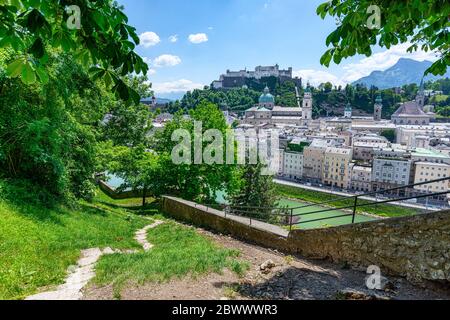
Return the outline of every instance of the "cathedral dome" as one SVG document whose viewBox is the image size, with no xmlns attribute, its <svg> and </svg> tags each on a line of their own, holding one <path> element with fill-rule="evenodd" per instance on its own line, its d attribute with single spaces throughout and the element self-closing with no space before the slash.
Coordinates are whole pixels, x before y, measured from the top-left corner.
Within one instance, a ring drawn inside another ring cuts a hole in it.
<svg viewBox="0 0 450 320">
<path fill-rule="evenodd" d="M 273 95 L 271 95 L 268 87 L 267 86 L 264 90 L 264 93 L 260 96 L 259 101 L 260 104 L 268 104 L 272 103 L 273 104 L 275 103 L 275 99 Z"/>
</svg>

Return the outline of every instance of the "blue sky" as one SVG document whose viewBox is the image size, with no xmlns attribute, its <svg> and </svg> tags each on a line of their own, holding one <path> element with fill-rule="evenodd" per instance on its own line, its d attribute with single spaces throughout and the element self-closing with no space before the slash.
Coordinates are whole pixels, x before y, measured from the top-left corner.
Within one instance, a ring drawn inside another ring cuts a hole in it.
<svg viewBox="0 0 450 320">
<path fill-rule="evenodd" d="M 295 75 L 300 76 L 314 84 L 330 81 L 336 84 L 343 84 L 357 80 L 375 70 L 384 70 L 395 64 L 400 57 L 410 57 L 417 60 L 433 60 L 433 54 L 420 52 L 411 55 L 406 53 L 407 45 L 400 45 L 387 50 L 375 48 L 376 53 L 372 58 L 356 57 L 346 60 L 339 66 L 333 65 L 328 68 L 322 67 L 319 62 L 321 55 L 326 51 L 325 40 L 327 36 L 335 27 L 335 21 L 330 18 L 323 20 L 316 15 L 316 7 L 325 0 L 118 0 L 124 5 L 131 24 L 136 27 L 141 37 L 141 44 L 137 49 L 138 53 L 148 61 L 151 69 L 149 77 L 158 96 L 172 98 L 179 97 L 183 92 L 209 84 L 227 70 L 253 69 L 258 65 L 273 65 L 278 63 L 281 68 L 293 67 Z"/>
</svg>

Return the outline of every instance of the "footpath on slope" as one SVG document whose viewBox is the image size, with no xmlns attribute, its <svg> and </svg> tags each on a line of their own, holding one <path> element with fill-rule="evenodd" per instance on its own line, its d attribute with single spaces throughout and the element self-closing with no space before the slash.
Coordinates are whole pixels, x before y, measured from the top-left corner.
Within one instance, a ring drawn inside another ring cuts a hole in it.
<svg viewBox="0 0 450 320">
<path fill-rule="evenodd" d="M 114 250 L 110 248 L 101 249 L 99 248 L 92 248 L 90 249 L 82 250 L 81 257 L 78 261 L 76 266 L 69 267 L 68 274 L 64 284 L 57 287 L 56 290 L 44 292 L 27 297 L 26 300 L 81 300 L 83 297 L 82 289 L 95 277 L 95 266 L 102 255 L 117 254 L 133 254 L 139 252 L 136 250 Z M 142 246 L 144 251 L 148 251 L 152 249 L 153 245 L 147 241 L 147 232 L 151 229 L 155 228 L 163 223 L 163 221 L 157 221 L 139 230 L 135 234 L 135 240 Z"/>
</svg>

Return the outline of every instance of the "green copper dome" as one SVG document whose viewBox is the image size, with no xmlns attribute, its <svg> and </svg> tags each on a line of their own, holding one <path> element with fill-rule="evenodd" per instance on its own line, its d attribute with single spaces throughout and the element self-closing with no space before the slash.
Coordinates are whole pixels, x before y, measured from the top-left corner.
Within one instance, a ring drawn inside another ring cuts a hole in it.
<svg viewBox="0 0 450 320">
<path fill-rule="evenodd" d="M 352 111 L 352 107 L 350 103 L 348 103 L 345 108 L 345 111 Z"/>
<path fill-rule="evenodd" d="M 260 96 L 259 101 L 260 104 L 266 104 L 270 103 L 274 104 L 275 103 L 275 99 L 273 95 L 270 94 L 270 91 L 268 87 L 267 86 L 264 90 L 264 93 Z"/>
<path fill-rule="evenodd" d="M 383 101 L 381 95 L 378 95 L 376 99 L 376 103 L 379 104 L 381 104 Z"/>
</svg>

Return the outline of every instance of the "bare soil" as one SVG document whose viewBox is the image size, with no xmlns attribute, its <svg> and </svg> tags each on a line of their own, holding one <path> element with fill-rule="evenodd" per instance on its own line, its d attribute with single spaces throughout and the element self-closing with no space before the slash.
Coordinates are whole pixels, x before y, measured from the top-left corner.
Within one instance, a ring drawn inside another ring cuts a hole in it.
<svg viewBox="0 0 450 320">
<path fill-rule="evenodd" d="M 198 228 L 198 232 L 210 238 L 218 244 L 224 247 L 241 250 L 240 259 L 250 262 L 250 268 L 244 277 L 240 277 L 228 270 L 224 270 L 222 274 L 209 274 L 196 277 L 186 277 L 182 279 L 175 279 L 166 283 L 129 284 L 121 291 L 121 299 L 126 300 L 258 300 L 262 299 L 279 300 L 283 299 L 294 300 L 365 299 L 397 299 L 404 300 L 441 299 L 450 300 L 450 292 L 420 288 L 401 278 L 387 277 L 389 281 L 388 288 L 383 291 L 366 289 L 366 270 L 357 270 L 324 261 L 309 260 L 298 257 L 287 256 L 278 252 L 240 241 L 227 236 L 212 233 Z M 84 292 L 84 299 L 91 300 L 109 300 L 114 298 L 112 286 L 98 287 L 90 285 Z M 275 266 L 261 270 L 261 265 L 269 264 L 273 262 Z"/>
</svg>

